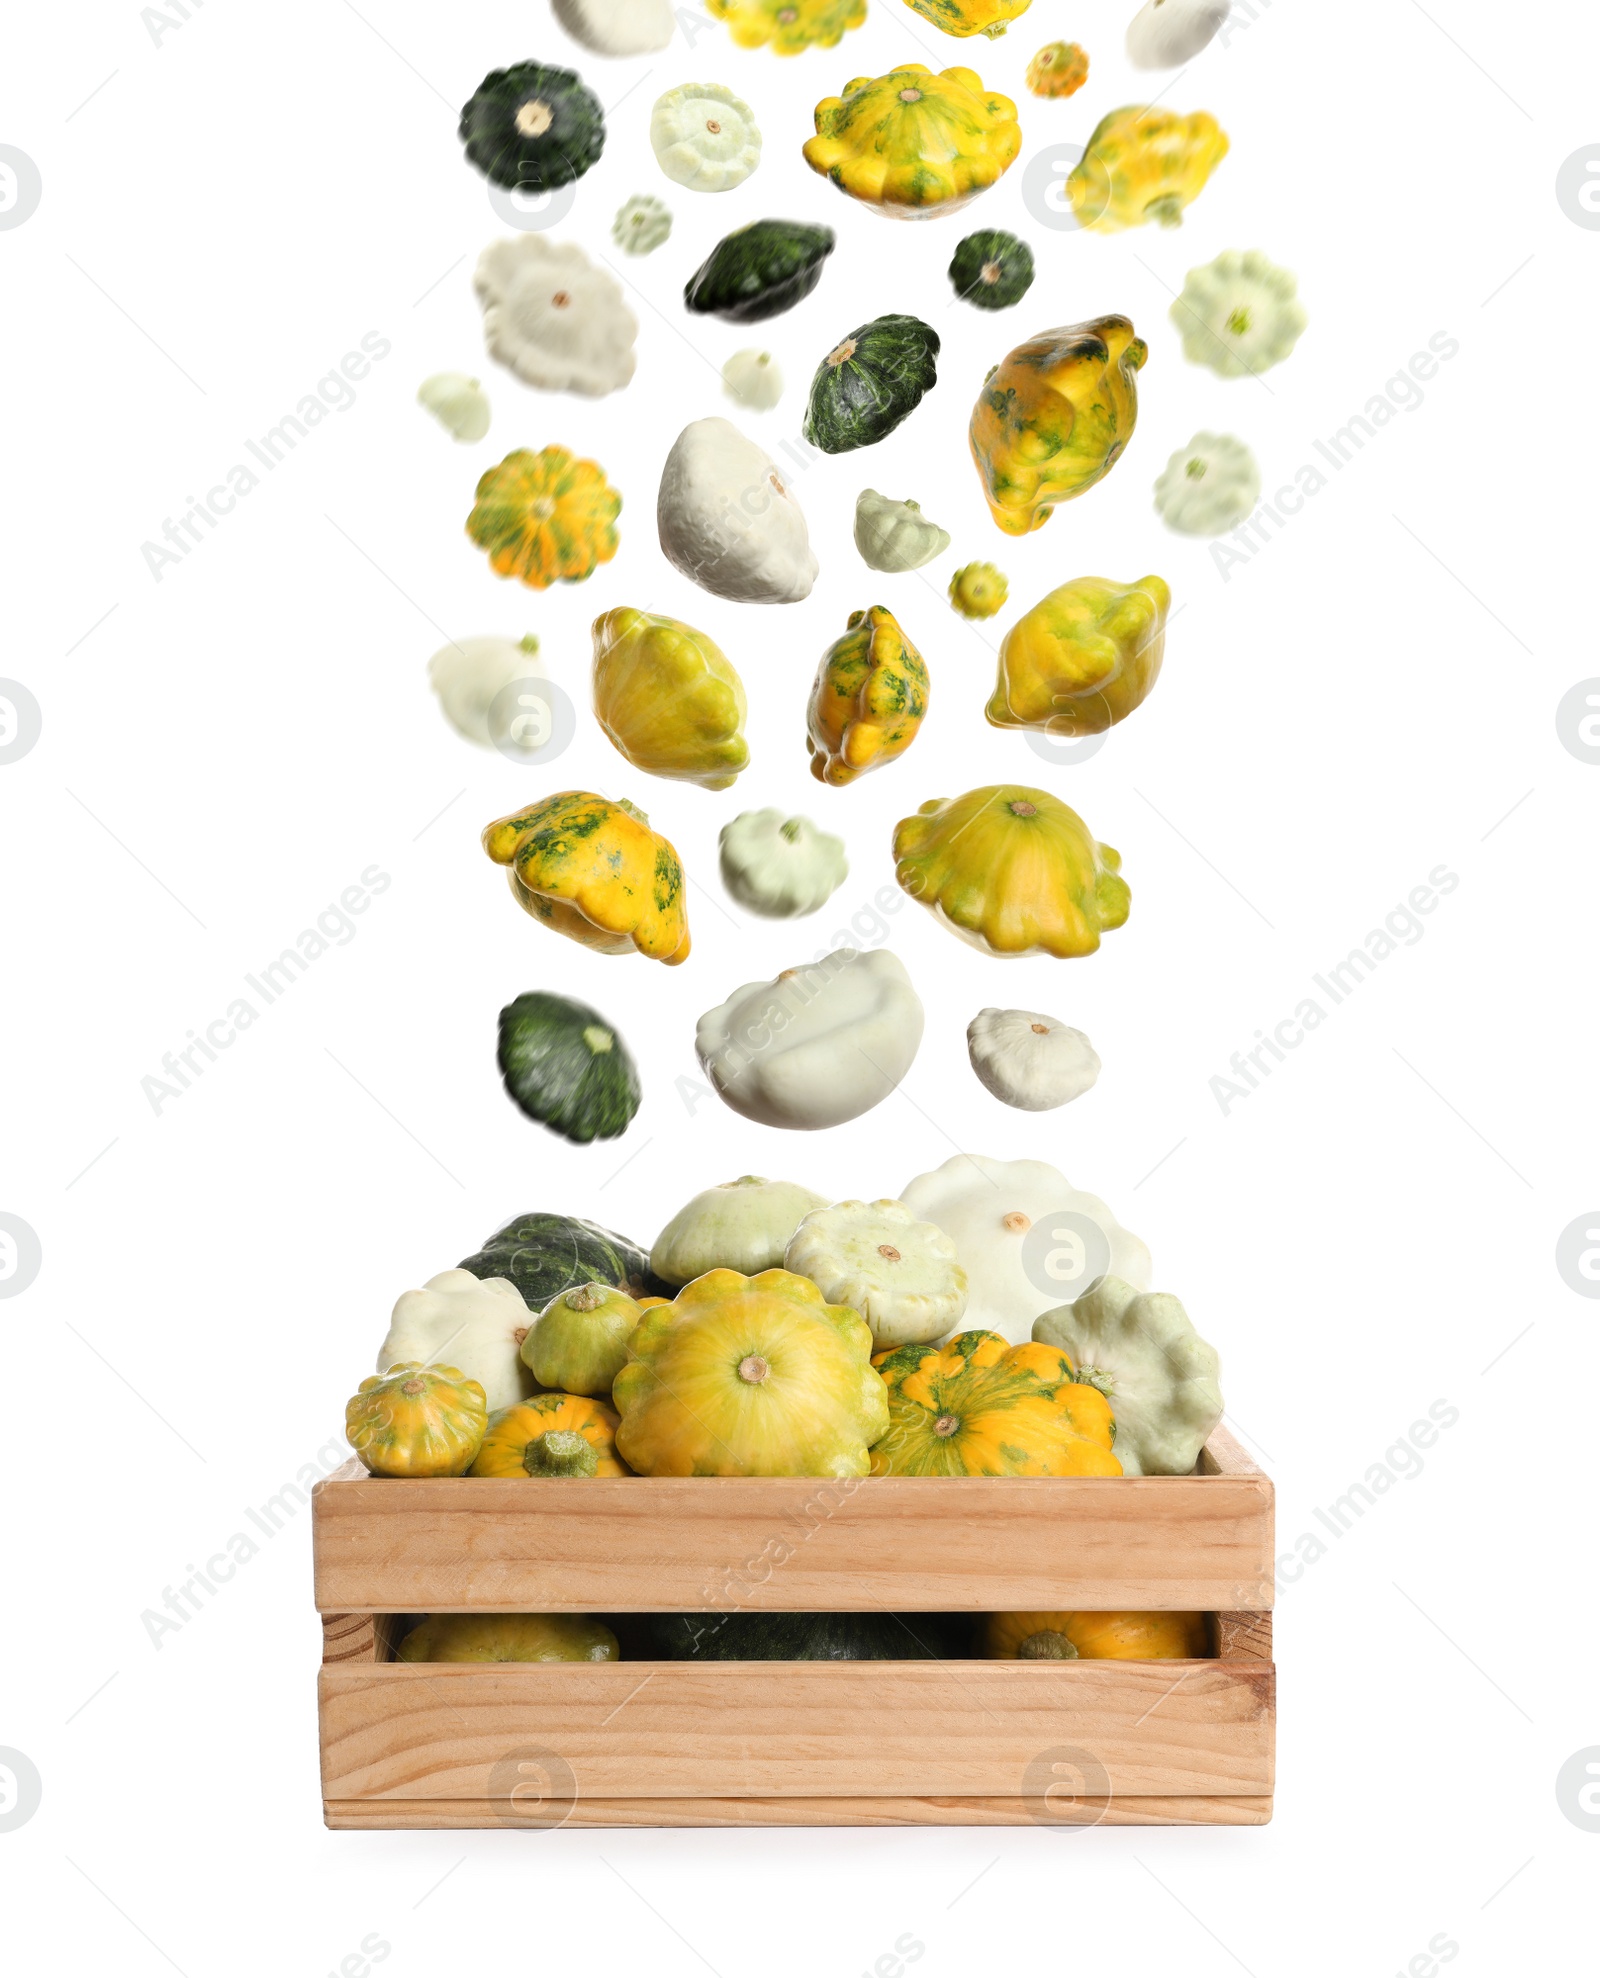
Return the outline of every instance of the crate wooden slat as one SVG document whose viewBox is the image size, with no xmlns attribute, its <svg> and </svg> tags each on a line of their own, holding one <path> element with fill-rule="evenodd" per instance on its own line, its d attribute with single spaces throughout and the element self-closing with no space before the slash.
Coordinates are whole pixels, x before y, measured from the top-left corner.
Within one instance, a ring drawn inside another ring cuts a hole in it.
<svg viewBox="0 0 1600 1978">
<path fill-rule="evenodd" d="M 314 1490 L 315 1583 L 326 1636 L 320 1695 L 325 1819 L 336 1828 L 547 1827 L 506 1792 L 506 1767 L 532 1751 L 550 1757 L 571 1788 L 560 1797 L 560 1824 L 576 1826 L 1161 1824 L 1258 1825 L 1271 1818 L 1276 1715 L 1272 1631 L 1273 1486 L 1231 1438 L 1218 1431 L 1193 1477 L 1138 1479 L 670 1479 L 376 1482 L 351 1463 Z M 392 1661 L 399 1615 L 446 1611 L 806 1610 L 1203 1609 L 1215 1616 L 1213 1658 L 1188 1662 L 795 1663 L 687 1663 L 408 1665 Z"/>
<path fill-rule="evenodd" d="M 889 1609 L 986 1611 L 1265 1608 L 1272 1599 L 1272 1486 L 1220 1432 L 1211 1445 L 1211 1473 L 1182 1478 L 688 1479 L 380 1481 L 349 1464 L 314 1490 L 316 1605 L 324 1612 Z"/>
<path fill-rule="evenodd" d="M 852 1796 L 861 1792 L 866 1768 L 880 1797 L 1014 1794 L 1028 1767 L 1053 1748 L 1083 1748 L 1122 1794 L 1261 1796 L 1272 1791 L 1271 1666 L 1217 1661 L 1026 1663 L 954 1662 L 786 1664 L 779 1683 L 770 1663 L 653 1663 L 490 1665 L 392 1663 L 327 1667 L 321 1678 L 325 1787 L 329 1799 L 492 1797 L 488 1775 L 510 1752 L 533 1743 L 559 1756 L 589 1797 L 654 1799 Z"/>
<path fill-rule="evenodd" d="M 567 1828 L 813 1826 L 1023 1826 L 1038 1823 L 1035 1810 L 1019 1796 L 905 1797 L 876 1797 L 642 1800 L 638 1799 L 578 1799 L 560 1824 Z M 1261 1826 L 1271 1820 L 1272 1798 L 1114 1796 L 1078 1807 L 1054 1805 L 1050 1824 L 1065 1826 Z M 549 1825 L 538 1818 L 521 1821 L 487 1800 L 390 1798 L 380 1801 L 325 1801 L 325 1823 L 332 1829 L 440 1830 Z"/>
</svg>

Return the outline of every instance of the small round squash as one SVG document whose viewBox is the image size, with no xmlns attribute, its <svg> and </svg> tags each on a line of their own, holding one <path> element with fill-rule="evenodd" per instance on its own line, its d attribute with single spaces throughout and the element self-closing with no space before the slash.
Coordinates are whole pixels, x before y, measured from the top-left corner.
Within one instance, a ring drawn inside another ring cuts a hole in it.
<svg viewBox="0 0 1600 1978">
<path fill-rule="evenodd" d="M 1026 70 L 1025 80 L 1031 93 L 1043 99 L 1064 99 L 1076 93 L 1088 78 L 1089 58 L 1080 44 L 1057 41 L 1040 48 L 1031 59 Z"/>
<path fill-rule="evenodd" d="M 607 1626 L 591 1617 L 560 1614 L 461 1614 L 431 1615 L 404 1637 L 395 1654 L 399 1662 L 609 1662 L 619 1660 L 618 1640 Z"/>
<path fill-rule="evenodd" d="M 1050 1111 L 1082 1095 L 1094 1085 L 1102 1064 L 1085 1034 L 1039 1012 L 989 1007 L 979 1012 L 967 1028 L 969 1059 L 978 1078 L 993 1095 L 1007 1105 L 1028 1112 Z"/>
<path fill-rule="evenodd" d="M 509 1096 L 524 1114 L 572 1142 L 583 1144 L 625 1133 L 640 1104 L 640 1084 L 636 1064 L 616 1029 L 590 1006 L 550 992 L 534 991 L 520 995 L 500 1012 L 498 1062 Z"/>
<path fill-rule="evenodd" d="M 489 554 L 490 568 L 501 577 L 516 577 L 528 587 L 544 590 L 557 581 L 576 584 L 615 556 L 619 539 L 614 525 L 622 500 L 595 462 L 577 459 L 560 446 L 548 446 L 537 454 L 518 448 L 480 478 L 466 526 L 469 537 Z"/>
<path fill-rule="evenodd" d="M 989 312 L 1015 306 L 1031 288 L 1035 273 L 1033 251 L 1015 235 L 997 229 L 971 233 L 959 243 L 947 272 L 957 297 Z"/>
<path fill-rule="evenodd" d="M 542 1388 L 585 1397 L 609 1396 L 613 1380 L 627 1360 L 627 1342 L 643 1313 L 637 1301 L 613 1287 L 592 1282 L 570 1288 L 550 1301 L 522 1342 L 521 1358 Z"/>
<path fill-rule="evenodd" d="M 1209 1654 L 1206 1618 L 1202 1612 L 1100 1612 L 998 1613 L 987 1616 L 984 1632 L 984 1655 L 999 1659 L 1201 1659 Z"/>
<path fill-rule="evenodd" d="M 984 620 L 994 616 L 1006 603 L 1009 593 L 1008 579 L 991 563 L 970 563 L 955 571 L 948 587 L 948 596 L 953 609 L 968 620 Z"/>
<path fill-rule="evenodd" d="M 346 1436 L 372 1476 L 417 1478 L 464 1475 L 476 1457 L 485 1434 L 487 1411 L 483 1386 L 449 1365 L 402 1362 L 364 1380 L 346 1407 Z"/>
<path fill-rule="evenodd" d="M 487 75 L 462 110 L 458 132 L 468 158 L 492 183 L 509 188 L 550 188 L 568 184 L 585 174 L 600 157 L 605 141 L 604 113 L 600 102 L 573 71 L 527 61 Z"/>
<path fill-rule="evenodd" d="M 481 1478 L 616 1477 L 629 1474 L 616 1452 L 615 1433 L 619 1420 L 614 1410 L 598 1399 L 563 1393 L 547 1393 L 491 1416 L 482 1446 L 468 1474 Z"/>
</svg>

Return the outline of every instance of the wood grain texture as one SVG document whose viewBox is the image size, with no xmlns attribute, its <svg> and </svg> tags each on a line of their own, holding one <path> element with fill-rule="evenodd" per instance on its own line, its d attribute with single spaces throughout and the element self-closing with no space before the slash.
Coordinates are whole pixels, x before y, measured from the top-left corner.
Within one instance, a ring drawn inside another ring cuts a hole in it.
<svg viewBox="0 0 1600 1978">
<path fill-rule="evenodd" d="M 1217 1652 L 1221 1657 L 1270 1663 L 1273 1659 L 1273 1622 L 1271 1611 L 1224 1611 L 1217 1612 Z"/>
<path fill-rule="evenodd" d="M 1273 1791 L 1274 1672 L 1270 1664 L 1214 1662 L 961 1663 L 675 1663 L 434 1665 L 341 1663 L 323 1667 L 319 1679 L 325 1800 L 504 1800 L 523 1785 L 522 1759 L 557 1799 L 803 1799 L 871 1795 L 890 1798 L 1104 1796 L 1263 1798 Z"/>
<path fill-rule="evenodd" d="M 565 1828 L 811 1826 L 1024 1826 L 1038 1824 L 1028 1805 L 1018 1797 L 840 1797 L 825 1798 L 711 1799 L 602 1799 L 577 1801 L 562 1824 Z M 1217 1826 L 1260 1826 L 1272 1819 L 1271 1797 L 1159 1796 L 1116 1796 L 1073 1819 L 1070 1809 L 1057 1814 L 1051 1825 L 1119 1827 L 1147 1825 Z M 506 1819 L 487 1800 L 389 1799 L 379 1801 L 337 1800 L 324 1802 L 324 1820 L 331 1830 L 470 1829 L 543 1824 Z"/>
<path fill-rule="evenodd" d="M 351 1614 L 326 1614 L 322 1616 L 324 1665 L 346 1662 L 381 1663 L 391 1659 L 395 1631 L 395 1617 L 368 1613 Z"/>
<path fill-rule="evenodd" d="M 1211 1472 L 1180 1478 L 731 1479 L 379 1480 L 339 1472 L 313 1489 L 316 1602 L 323 1613 L 474 1611 L 960 1610 L 1262 1609 L 1273 1602 L 1273 1488 L 1220 1430 L 1210 1449 Z"/>
</svg>

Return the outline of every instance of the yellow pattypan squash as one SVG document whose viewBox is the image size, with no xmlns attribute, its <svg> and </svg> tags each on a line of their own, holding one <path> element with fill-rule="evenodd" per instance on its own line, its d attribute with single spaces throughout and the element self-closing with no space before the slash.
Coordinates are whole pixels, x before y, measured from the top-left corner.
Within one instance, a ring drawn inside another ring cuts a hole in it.
<svg viewBox="0 0 1600 1978">
<path fill-rule="evenodd" d="M 1004 34 L 1009 24 L 1028 10 L 1032 0 L 905 0 L 912 10 L 948 35 L 964 38 L 982 34 L 992 39 Z"/>
<path fill-rule="evenodd" d="M 416 1478 L 464 1475 L 476 1456 L 485 1434 L 487 1411 L 483 1386 L 449 1365 L 402 1362 L 364 1380 L 346 1407 L 346 1434 L 352 1447 L 371 1475 Z"/>
<path fill-rule="evenodd" d="M 1137 418 L 1136 374 L 1146 361 L 1147 347 L 1125 316 L 1109 316 L 1040 333 L 1016 348 L 987 376 L 969 424 L 969 443 L 995 523 L 1008 534 L 1023 535 L 1042 526 L 1055 504 L 1077 497 L 1105 477 L 1131 438 Z"/>
<path fill-rule="evenodd" d="M 664 777 L 693 782 L 713 791 L 728 788 L 749 762 L 749 750 L 742 731 L 748 703 L 740 677 L 719 647 L 706 635 L 674 619 L 622 607 L 603 614 L 593 622 L 593 701 L 599 724 L 620 753 L 638 768 Z"/>
<path fill-rule="evenodd" d="M 1170 589 L 1160 577 L 1148 576 L 1127 587 L 1095 576 L 1076 579 L 1052 591 L 1011 627 L 1001 645 L 996 688 L 985 712 L 989 723 L 1000 728 L 1028 728 L 1068 737 L 1102 733 L 1137 708 L 1154 686 L 1161 667 Z"/>
<path fill-rule="evenodd" d="M 1058 1350 L 1011 1344 L 1000 1334 L 979 1330 L 960 1334 L 942 1346 L 906 1345 L 878 1358 L 877 1367 L 889 1393 L 890 1431 L 872 1450 L 873 1475 L 962 1476 L 1121 1476 L 1121 1465 L 1112 1451 L 1113 1429 L 1110 1405 L 1096 1389 L 1074 1382 L 1070 1358 Z"/>
<path fill-rule="evenodd" d="M 1025 78 L 1029 90 L 1036 96 L 1047 99 L 1061 99 L 1074 95 L 1087 79 L 1089 68 L 1088 56 L 1079 44 L 1057 41 L 1040 48 L 1029 62 Z"/>
<path fill-rule="evenodd" d="M 708 10 L 713 18 L 727 22 L 735 45 L 745 48 L 771 47 L 776 56 L 793 56 L 812 46 L 835 47 L 846 31 L 860 27 L 866 19 L 866 0 L 708 0 Z"/>
<path fill-rule="evenodd" d="M 615 1635 L 604 1623 L 586 1616 L 558 1614 L 460 1614 L 431 1615 L 405 1636 L 396 1652 L 397 1662 L 606 1662 L 619 1660 L 619 1646 Z"/>
<path fill-rule="evenodd" d="M 925 663 L 889 611 L 876 606 L 850 615 L 846 633 L 826 651 L 815 676 L 808 711 L 808 745 L 812 774 L 830 785 L 842 785 L 904 753 L 917 734 L 928 705 L 929 681 Z"/>
<path fill-rule="evenodd" d="M 984 1634 L 984 1654 L 992 1659 L 1200 1659 L 1210 1654 L 1205 1614 L 1185 1611 L 1140 1611 L 1136 1612 L 997 1613 L 987 1616 Z"/>
<path fill-rule="evenodd" d="M 802 147 L 808 164 L 850 196 L 891 217 L 918 218 L 956 211 L 996 181 L 1015 159 L 1022 140 L 1012 100 L 989 91 L 973 71 L 957 67 L 933 74 L 921 64 L 906 64 L 879 78 L 858 77 L 847 84 L 842 96 L 825 99 L 815 107 L 816 135 Z"/>
<path fill-rule="evenodd" d="M 616 555 L 619 537 L 613 525 L 623 503 L 594 461 L 577 459 L 564 448 L 550 445 L 537 454 L 520 448 L 481 476 L 466 527 L 471 539 L 488 552 L 491 568 L 502 577 L 515 576 L 531 588 L 544 589 L 557 581 L 580 582 Z"/>
<path fill-rule="evenodd" d="M 777 1268 L 749 1277 L 719 1267 L 686 1285 L 671 1305 L 647 1312 L 630 1340 L 630 1359 L 614 1382 L 613 1397 L 621 1416 L 618 1451 L 637 1472 L 654 1476 L 863 1476 L 869 1469 L 868 1451 L 888 1427 L 885 1388 L 870 1364 L 871 1334 L 866 1322 L 850 1308 L 830 1306 L 814 1282 Z"/>
<path fill-rule="evenodd" d="M 1084 155 L 1066 181 L 1067 195 L 1081 226 L 1104 232 L 1118 231 L 1153 221 L 1167 227 L 1180 225 L 1184 208 L 1201 193 L 1215 167 L 1227 154 L 1230 142 L 1212 115 L 1202 111 L 1187 116 L 1160 108 L 1132 106 L 1110 112 L 1096 127 Z"/>
<path fill-rule="evenodd" d="M 604 955 L 636 952 L 671 965 L 683 962 L 690 950 L 683 871 L 676 851 L 666 839 L 650 829 L 646 816 L 625 800 L 614 802 L 590 792 L 567 790 L 489 825 L 482 834 L 483 849 L 494 862 L 508 867 L 512 892 L 524 910 L 548 927 Z"/>
<path fill-rule="evenodd" d="M 615 1410 L 599 1399 L 562 1393 L 547 1393 L 493 1414 L 470 1475 L 481 1478 L 546 1477 L 616 1477 L 629 1474 L 617 1456 L 615 1437 L 618 1421 Z"/>
<path fill-rule="evenodd" d="M 1097 842 L 1077 814 L 1049 792 L 1022 786 L 988 786 L 949 800 L 931 800 L 896 826 L 893 845 L 898 883 L 960 937 L 998 957 L 1044 954 L 1066 959 L 1097 950 L 1102 932 L 1120 927 L 1128 917 L 1130 895 L 1116 850 Z"/>
</svg>

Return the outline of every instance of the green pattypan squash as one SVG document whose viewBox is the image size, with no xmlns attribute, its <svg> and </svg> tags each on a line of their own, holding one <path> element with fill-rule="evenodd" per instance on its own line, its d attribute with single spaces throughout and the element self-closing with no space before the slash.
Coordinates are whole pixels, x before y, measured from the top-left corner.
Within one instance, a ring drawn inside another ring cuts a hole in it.
<svg viewBox="0 0 1600 1978">
<path fill-rule="evenodd" d="M 1246 252 L 1226 251 L 1207 264 L 1190 270 L 1169 314 L 1181 334 L 1185 358 L 1228 378 L 1258 375 L 1290 356 L 1309 319 L 1297 298 L 1297 278 L 1255 250 Z"/>
<path fill-rule="evenodd" d="M 1170 528 L 1189 535 L 1218 536 L 1232 529 L 1254 510 L 1261 492 L 1260 472 L 1252 452 L 1243 442 L 1231 436 L 1199 432 L 1185 446 L 1173 454 L 1154 487 L 1155 508 Z"/>
<path fill-rule="evenodd" d="M 1116 1426 L 1113 1447 L 1126 1475 L 1187 1475 L 1193 1472 L 1202 1447 L 1223 1416 L 1218 1354 L 1198 1335 L 1178 1298 L 1168 1294 L 1137 1291 L 1122 1279 L 1107 1274 L 1074 1302 L 1046 1312 L 1033 1322 L 1032 1340 L 1065 1350 L 1074 1363 L 1076 1380 L 1095 1387 L 1109 1399 Z"/>
<path fill-rule="evenodd" d="M 879 572 L 903 573 L 918 569 L 944 552 L 951 540 L 949 533 L 926 517 L 915 500 L 895 501 L 869 488 L 859 494 L 855 512 L 854 537 L 857 548 L 867 566 Z"/>
</svg>

